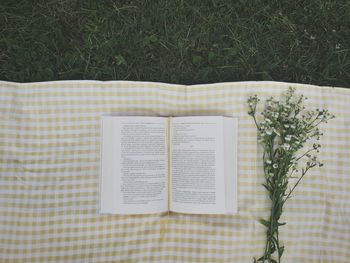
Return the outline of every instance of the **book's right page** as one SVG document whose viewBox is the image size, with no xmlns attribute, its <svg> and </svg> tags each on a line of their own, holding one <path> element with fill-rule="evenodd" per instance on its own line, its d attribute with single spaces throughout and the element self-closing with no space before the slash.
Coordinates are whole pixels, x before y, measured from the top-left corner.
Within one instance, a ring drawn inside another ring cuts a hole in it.
<svg viewBox="0 0 350 263">
<path fill-rule="evenodd" d="M 235 188 L 232 184 L 228 188 L 226 180 L 229 176 L 226 176 L 227 167 L 233 172 L 235 165 L 225 165 L 226 152 L 233 151 L 234 145 L 230 147 L 225 147 L 225 140 L 226 134 L 225 127 L 231 127 L 229 131 L 233 132 L 233 127 L 230 126 L 232 118 L 225 118 L 221 116 L 196 116 L 194 117 L 182 117 L 172 118 L 170 128 L 170 198 L 170 210 L 175 212 L 199 214 L 224 214 L 228 212 L 227 201 L 227 191 L 231 192 L 229 196 L 230 198 L 234 197 L 233 189 Z M 236 204 L 235 200 L 230 200 L 229 205 L 229 209 L 231 213 L 236 211 Z M 236 183 L 233 173 L 231 174 L 230 183 Z M 229 156 L 233 156 L 232 152 Z"/>
<path fill-rule="evenodd" d="M 238 134 L 238 118 L 236 117 L 229 118 L 225 117 L 223 120 L 224 148 L 224 164 L 225 186 L 225 192 L 226 214 L 236 214 L 238 211 L 238 200 L 237 177 L 237 164 L 238 154 L 237 150 Z"/>
</svg>

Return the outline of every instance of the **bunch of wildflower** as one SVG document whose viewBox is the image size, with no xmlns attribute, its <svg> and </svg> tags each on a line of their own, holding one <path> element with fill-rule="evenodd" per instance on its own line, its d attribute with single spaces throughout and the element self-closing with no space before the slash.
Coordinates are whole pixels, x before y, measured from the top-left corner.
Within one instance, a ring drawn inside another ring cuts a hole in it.
<svg viewBox="0 0 350 263">
<path fill-rule="evenodd" d="M 308 99 L 302 95 L 296 96 L 294 88 L 289 88 L 285 96 L 285 101 L 278 101 L 271 97 L 267 99 L 264 110 L 261 112 L 262 118 L 257 116 L 257 106 L 260 100 L 256 95 L 249 97 L 248 102 L 249 109 L 248 114 L 253 117 L 256 126 L 258 131 L 258 140 L 263 147 L 263 164 L 266 181 L 263 185 L 268 192 L 272 204 L 270 217 L 269 221 L 261 219 L 260 222 L 267 227 L 267 239 L 264 256 L 256 260 L 259 262 L 277 262 L 272 258 L 272 254 L 277 250 L 279 263 L 285 247 L 279 245 L 278 232 L 278 227 L 284 224 L 278 222 L 281 215 L 283 206 L 301 180 L 309 170 L 315 167 L 324 165 L 317 158 L 317 154 L 322 145 L 319 142 L 321 136 L 323 135 L 318 127 L 322 123 L 326 123 L 335 116 L 328 112 L 328 110 L 305 110 L 304 101 Z M 289 185 L 289 179 L 293 178 L 298 179 L 294 185 Z M 300 161 L 303 165 L 302 169 L 297 169 Z"/>
</svg>

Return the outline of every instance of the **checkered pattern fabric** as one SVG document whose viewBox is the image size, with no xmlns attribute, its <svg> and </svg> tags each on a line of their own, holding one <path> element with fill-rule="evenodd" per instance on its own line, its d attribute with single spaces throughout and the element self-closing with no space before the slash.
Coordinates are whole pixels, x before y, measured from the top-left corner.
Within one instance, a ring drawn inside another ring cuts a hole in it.
<svg viewBox="0 0 350 263">
<path fill-rule="evenodd" d="M 286 247 L 283 262 L 350 262 L 350 89 L 275 82 L 248 82 L 226 83 L 186 86 L 159 83 L 118 81 L 112 82 L 86 81 L 61 81 L 59 82 L 25 83 L 0 82 L 0 262 L 211 262 L 251 262 L 263 253 L 265 241 L 264 227 L 257 220 L 268 217 L 268 201 L 262 185 L 263 179 L 260 146 L 257 145 L 257 133 L 252 119 L 247 114 L 247 97 L 255 93 L 264 99 L 270 96 L 278 96 L 290 86 L 296 87 L 296 92 L 308 96 L 307 108 L 326 108 L 336 115 L 336 119 L 321 127 L 324 133 L 320 157 L 326 165 L 311 171 L 286 204 L 282 220 L 288 224 L 280 228 L 280 238 Z M 100 115 L 110 113 L 161 115 L 201 115 L 214 114 L 239 116 L 238 173 L 238 215 L 192 215 L 176 213 L 126 216 L 97 214 L 100 161 Z"/>
</svg>

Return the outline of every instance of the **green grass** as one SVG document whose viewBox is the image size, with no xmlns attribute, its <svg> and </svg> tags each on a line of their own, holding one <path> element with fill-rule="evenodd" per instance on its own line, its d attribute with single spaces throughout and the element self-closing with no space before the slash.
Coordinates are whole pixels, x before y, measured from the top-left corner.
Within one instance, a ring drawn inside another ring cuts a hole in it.
<svg viewBox="0 0 350 263">
<path fill-rule="evenodd" d="M 112 1 L 85 1 L 69 0 L 27 1 L 1 0 L 0 8 L 0 79 L 20 82 L 75 79 L 119 80 L 141 80 L 188 84 L 252 80 L 273 80 L 350 87 L 350 0 L 270 1 L 237 1 L 194 0 Z"/>
</svg>

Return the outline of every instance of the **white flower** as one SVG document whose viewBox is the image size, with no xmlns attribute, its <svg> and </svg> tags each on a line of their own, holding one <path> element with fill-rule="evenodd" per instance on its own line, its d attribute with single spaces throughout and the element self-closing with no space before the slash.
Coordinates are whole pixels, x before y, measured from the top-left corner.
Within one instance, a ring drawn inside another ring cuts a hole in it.
<svg viewBox="0 0 350 263">
<path fill-rule="evenodd" d="M 278 168 L 278 164 L 276 163 L 274 163 L 273 166 L 274 169 L 277 169 Z"/>
<path fill-rule="evenodd" d="M 266 162 L 267 164 L 271 164 L 273 162 L 271 160 L 267 159 Z"/>
<path fill-rule="evenodd" d="M 287 124 L 284 125 L 285 128 L 289 128 L 289 125 Z"/>
<path fill-rule="evenodd" d="M 269 135 L 273 134 L 272 133 L 272 131 L 270 130 L 266 130 L 266 134 Z"/>
<path fill-rule="evenodd" d="M 290 145 L 288 143 L 284 143 L 282 146 L 283 149 L 288 150 L 290 149 Z"/>
<path fill-rule="evenodd" d="M 291 135 L 287 135 L 285 138 L 285 140 L 289 142 L 291 139 L 292 138 Z"/>
</svg>

